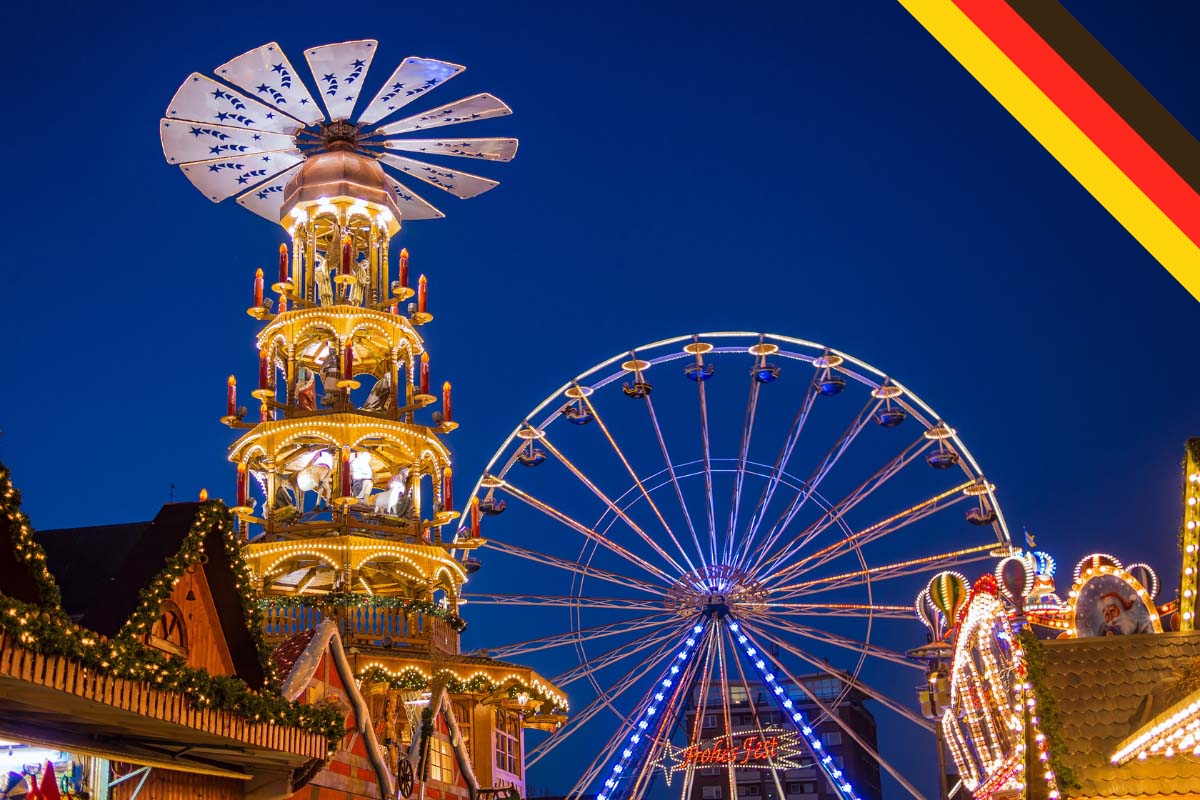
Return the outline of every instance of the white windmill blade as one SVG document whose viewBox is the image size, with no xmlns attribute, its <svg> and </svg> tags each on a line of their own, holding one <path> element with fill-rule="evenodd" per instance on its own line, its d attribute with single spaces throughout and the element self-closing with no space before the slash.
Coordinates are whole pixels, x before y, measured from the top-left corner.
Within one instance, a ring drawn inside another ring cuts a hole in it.
<svg viewBox="0 0 1200 800">
<path fill-rule="evenodd" d="M 166 160 L 173 165 L 243 155 L 249 155 L 280 151 L 296 151 L 291 136 L 279 133 L 261 132 L 248 129 L 163 118 L 160 122 L 160 138 Z"/>
<path fill-rule="evenodd" d="M 401 221 L 445 218 L 443 213 L 395 179 L 388 177 L 397 195 L 399 209 L 401 213 Z"/>
<path fill-rule="evenodd" d="M 511 110 L 505 103 L 489 93 L 480 93 L 383 126 L 377 129 L 375 133 L 385 135 L 393 135 L 413 131 L 479 120 L 512 114 Z"/>
<path fill-rule="evenodd" d="M 179 165 L 185 175 L 204 195 L 214 202 L 219 202 L 237 193 L 256 186 L 282 171 L 301 162 L 303 157 L 295 153 L 280 152 L 232 157 Z"/>
<path fill-rule="evenodd" d="M 385 118 L 422 95 L 446 82 L 464 71 L 464 66 L 444 61 L 410 56 L 404 59 L 387 80 L 376 96 L 358 118 L 359 123 L 369 125 Z"/>
<path fill-rule="evenodd" d="M 466 199 L 479 195 L 497 186 L 499 182 L 469 173 L 440 167 L 405 157 L 389 154 L 382 154 L 379 159 L 385 164 L 461 198 Z"/>
<path fill-rule="evenodd" d="M 335 120 L 350 118 L 378 44 L 377 40 L 356 40 L 311 48 L 305 51 L 305 57 L 312 71 L 330 119 Z"/>
<path fill-rule="evenodd" d="M 278 43 L 271 42 L 235 58 L 215 70 L 215 74 L 301 121 L 311 125 L 324 119 L 324 114 L 319 103 L 314 100 Z"/>
<path fill-rule="evenodd" d="M 297 164 L 238 197 L 237 203 L 252 212 L 267 219 L 272 222 L 280 223 L 280 212 L 282 207 L 283 193 L 286 185 L 300 168 L 301 164 Z"/>
<path fill-rule="evenodd" d="M 391 139 L 382 141 L 383 146 L 389 149 L 426 154 L 451 156 L 495 161 L 508 162 L 515 156 L 518 146 L 518 140 L 514 138 L 493 138 L 455 139 Z"/>
<path fill-rule="evenodd" d="M 279 111 L 242 94 L 225 85 L 198 73 L 193 73 L 181 86 L 169 104 L 167 114 L 169 118 L 240 127 L 253 130 L 292 134 L 303 127 L 302 123 Z"/>
</svg>

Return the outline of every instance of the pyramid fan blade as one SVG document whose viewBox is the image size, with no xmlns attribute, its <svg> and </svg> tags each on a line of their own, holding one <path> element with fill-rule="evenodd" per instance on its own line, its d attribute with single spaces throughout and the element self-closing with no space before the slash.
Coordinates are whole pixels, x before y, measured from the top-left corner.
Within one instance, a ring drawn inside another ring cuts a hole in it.
<svg viewBox="0 0 1200 800">
<path fill-rule="evenodd" d="M 417 195 L 412 192 L 405 186 L 394 179 L 390 179 L 399 201 L 399 208 L 401 212 L 401 221 L 444 218 L 444 214 Z"/>
<path fill-rule="evenodd" d="M 380 158 L 383 163 L 461 198 L 465 199 L 477 196 L 497 186 L 499 182 L 464 172 L 439 167 L 416 160 L 384 153 Z"/>
<path fill-rule="evenodd" d="M 247 209 L 273 222 L 280 222 L 280 212 L 282 204 L 284 188 L 300 168 L 301 164 L 297 164 L 268 181 L 247 192 L 238 197 L 237 203 Z"/>
<path fill-rule="evenodd" d="M 358 40 L 316 47 L 305 51 L 305 56 L 312 71 L 330 118 L 334 120 L 344 120 L 350 118 L 377 46 L 377 40 Z"/>
<path fill-rule="evenodd" d="M 435 155 L 441 155 L 507 162 L 514 158 L 518 145 L 518 140 L 513 138 L 478 138 L 474 139 L 396 139 L 386 140 L 381 143 L 388 149 Z"/>
<path fill-rule="evenodd" d="M 284 134 L 254 131 L 248 129 L 178 120 L 162 119 L 160 123 L 160 137 L 166 159 L 171 164 L 187 163 L 230 156 L 249 155 L 280 151 L 296 151 L 292 138 Z"/>
<path fill-rule="evenodd" d="M 320 106 L 312 97 L 277 42 L 272 42 L 243 54 L 216 69 L 215 74 L 248 92 L 255 94 L 261 100 L 310 125 L 322 120 L 324 116 Z"/>
<path fill-rule="evenodd" d="M 232 126 L 255 130 L 291 134 L 303 127 L 300 122 L 199 73 L 193 73 L 181 86 L 169 104 L 166 116 L 170 118 Z"/>
<path fill-rule="evenodd" d="M 465 70 L 463 66 L 444 61 L 414 57 L 407 57 L 395 70 L 378 93 L 357 120 L 363 124 L 372 124 L 393 113 L 422 95 L 456 76 Z"/>
<path fill-rule="evenodd" d="M 376 132 L 385 135 L 391 135 L 507 115 L 512 113 L 510 108 L 499 99 L 488 93 L 482 93 L 441 106 L 418 115 L 406 118 L 379 128 Z"/>
<path fill-rule="evenodd" d="M 280 172 L 301 162 L 303 157 L 290 153 L 269 153 L 262 155 L 247 155 L 181 165 L 181 169 L 192 183 L 211 200 L 218 202 L 246 189 L 254 187 Z"/>
</svg>

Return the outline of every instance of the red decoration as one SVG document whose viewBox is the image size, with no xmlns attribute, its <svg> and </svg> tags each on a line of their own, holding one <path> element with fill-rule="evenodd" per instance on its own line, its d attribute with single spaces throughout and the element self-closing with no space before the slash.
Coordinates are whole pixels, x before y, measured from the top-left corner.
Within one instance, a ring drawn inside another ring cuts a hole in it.
<svg viewBox="0 0 1200 800">
<path fill-rule="evenodd" d="M 48 759 L 46 765 L 42 773 L 41 785 L 37 795 L 45 800 L 61 800 L 62 796 L 59 790 L 57 778 L 54 769 L 53 765 Z M 30 781 L 30 785 L 36 785 L 31 776 Z"/>
<path fill-rule="evenodd" d="M 427 308 L 427 280 L 425 276 L 421 275 L 418 282 L 417 302 L 418 308 L 418 313 L 425 313 Z"/>
<path fill-rule="evenodd" d="M 428 352 L 421 354 L 420 367 L 420 394 L 429 395 L 430 379 L 430 362 Z"/>
<path fill-rule="evenodd" d="M 442 403 L 443 409 L 442 414 L 444 422 L 452 422 L 451 383 L 447 381 L 443 383 L 442 392 Z"/>
<path fill-rule="evenodd" d="M 287 245 L 284 243 L 279 246 L 279 275 L 278 282 L 283 283 L 288 282 L 289 265 L 288 264 L 288 252 Z"/>
<path fill-rule="evenodd" d="M 401 286 L 407 288 L 409 275 L 409 254 L 407 248 L 403 248 L 400 252 L 399 261 L 399 270 L 398 281 Z"/>
<path fill-rule="evenodd" d="M 453 485 L 452 468 L 446 467 L 443 473 L 443 500 L 442 504 L 443 510 L 448 511 L 453 508 Z"/>
<path fill-rule="evenodd" d="M 230 375 L 227 380 L 227 416 L 232 417 L 236 416 L 236 376 Z"/>
<path fill-rule="evenodd" d="M 247 481 L 248 475 L 247 468 L 245 463 L 240 463 L 237 465 L 236 488 L 237 506 L 242 507 L 247 506 L 248 494 L 248 488 Z"/>
<path fill-rule="evenodd" d="M 348 497 L 352 495 L 351 484 L 350 459 L 350 448 L 343 448 L 341 452 L 340 469 L 341 496 Z"/>
<path fill-rule="evenodd" d="M 263 272 L 261 268 L 256 270 L 254 285 L 254 302 L 253 307 L 258 308 L 263 307 Z"/>
<path fill-rule="evenodd" d="M 684 765 L 721 765 L 771 762 L 776 758 L 779 742 L 778 736 L 764 736 L 752 735 L 745 738 L 740 747 L 734 747 L 732 741 L 724 743 L 718 740 L 709 747 L 703 748 L 698 744 L 689 746 L 682 751 Z"/>
<path fill-rule="evenodd" d="M 342 248 L 341 269 L 342 275 L 350 275 L 352 270 L 352 248 L 350 236 L 345 236 L 342 240 Z"/>
<path fill-rule="evenodd" d="M 984 574 L 974 582 L 972 592 L 974 594 L 989 594 L 994 596 L 998 596 L 999 590 L 997 582 L 995 578 L 992 574 Z"/>
<path fill-rule="evenodd" d="M 259 372 L 259 379 L 258 388 L 264 390 L 269 388 L 269 378 L 270 370 L 267 350 L 260 351 Z"/>
<path fill-rule="evenodd" d="M 481 513 L 479 509 L 479 500 L 477 496 L 473 496 L 471 500 L 470 517 L 470 528 L 472 538 L 480 538 L 481 517 Z"/>
<path fill-rule="evenodd" d="M 345 380 L 351 380 L 353 376 L 354 363 L 353 346 L 351 342 L 347 342 L 344 349 L 344 367 L 342 375 Z"/>
<path fill-rule="evenodd" d="M 398 303 L 393 303 L 390 308 L 391 314 L 395 315 L 399 315 L 399 307 Z"/>
</svg>

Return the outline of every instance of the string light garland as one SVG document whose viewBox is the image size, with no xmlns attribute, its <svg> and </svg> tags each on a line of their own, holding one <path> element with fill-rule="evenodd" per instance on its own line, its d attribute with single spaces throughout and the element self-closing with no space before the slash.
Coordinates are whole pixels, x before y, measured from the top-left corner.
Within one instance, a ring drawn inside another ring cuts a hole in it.
<svg viewBox="0 0 1200 800">
<path fill-rule="evenodd" d="M 461 633 L 467 626 L 467 622 L 452 611 L 432 601 L 394 596 L 372 595 L 349 592 L 335 592 L 327 594 L 301 595 L 267 595 L 257 601 L 261 610 L 276 609 L 286 609 L 303 607 L 376 608 L 424 614 L 446 622 L 454 630 Z"/>
<path fill-rule="evenodd" d="M 1183 522 L 1180 534 L 1180 548 L 1182 552 L 1182 571 L 1180 587 L 1180 631 L 1191 631 L 1196 629 L 1196 614 L 1197 594 L 1200 590 L 1200 438 L 1191 438 L 1186 441 L 1184 464 L 1184 489 Z"/>
<path fill-rule="evenodd" d="M 516 700 L 522 694 L 539 697 L 551 703 L 554 708 L 566 711 L 565 699 L 549 692 L 539 685 L 530 686 L 519 680 L 511 678 L 503 682 L 497 682 L 482 674 L 476 674 L 464 680 L 447 670 L 438 672 L 437 678 L 444 679 L 445 690 L 451 695 L 480 694 L 490 694 L 500 689 L 505 682 L 509 684 L 505 692 L 509 700 Z M 356 676 L 363 686 L 370 684 L 385 684 L 389 689 L 409 691 L 430 691 L 435 681 L 414 668 L 403 669 L 398 673 L 392 673 L 376 665 Z"/>
</svg>

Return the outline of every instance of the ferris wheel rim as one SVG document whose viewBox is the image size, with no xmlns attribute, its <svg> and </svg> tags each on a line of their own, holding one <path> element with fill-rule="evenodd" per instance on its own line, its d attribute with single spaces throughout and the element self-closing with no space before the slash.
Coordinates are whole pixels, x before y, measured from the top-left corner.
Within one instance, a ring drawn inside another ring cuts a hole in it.
<svg viewBox="0 0 1200 800">
<path fill-rule="evenodd" d="M 882 383 L 874 383 L 868 379 L 857 378 L 864 384 L 876 388 L 888 382 L 899 388 L 910 402 L 930 417 L 940 422 L 943 418 L 926 402 L 906 385 L 873 365 L 849 353 L 812 341 L 779 334 L 744 331 L 710 331 L 672 337 L 625 350 L 600 362 L 566 382 L 535 406 L 499 445 L 471 490 L 471 496 L 478 495 L 483 487 L 484 477 L 496 475 L 495 465 L 518 437 L 523 429 L 530 427 L 529 422 L 553 403 L 560 401 L 573 386 L 579 386 L 590 376 L 625 359 L 632 353 L 708 338 L 722 338 L 727 339 L 752 337 L 811 349 L 838 356 L 877 377 Z M 995 495 L 995 488 L 986 478 L 985 473 L 956 430 L 950 429 L 949 439 L 965 461 L 960 467 L 979 481 L 985 489 L 984 493 L 995 512 L 999 546 L 1012 546 L 1012 538 L 1002 509 Z M 537 427 L 541 431 L 560 414 L 556 410 Z M 501 471 L 501 477 L 511 469 L 512 457 Z M 466 523 L 464 518 L 455 534 L 460 535 Z M 789 357 L 784 351 L 778 351 L 779 356 Z M 932 427 L 922 419 L 922 425 Z M 619 373 L 608 380 L 616 380 Z M 689 354 L 681 351 L 683 358 Z"/>
</svg>

